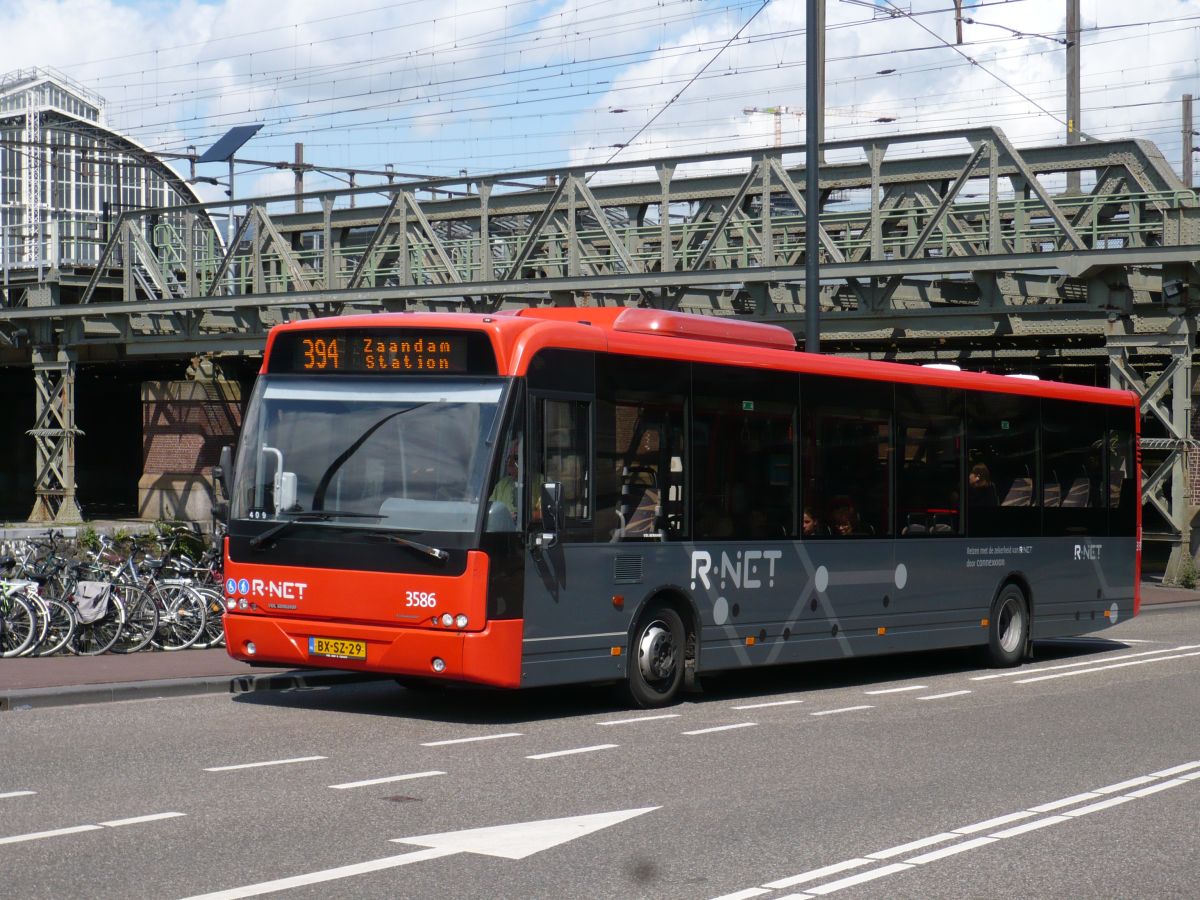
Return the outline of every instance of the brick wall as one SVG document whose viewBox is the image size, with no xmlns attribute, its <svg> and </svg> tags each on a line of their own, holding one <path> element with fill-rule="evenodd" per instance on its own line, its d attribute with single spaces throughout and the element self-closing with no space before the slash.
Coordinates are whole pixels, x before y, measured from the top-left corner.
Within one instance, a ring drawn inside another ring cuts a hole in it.
<svg viewBox="0 0 1200 900">
<path fill-rule="evenodd" d="M 141 392 L 143 437 L 142 445 L 143 471 L 139 484 L 139 513 L 142 517 L 198 521 L 210 517 L 212 467 L 218 464 L 221 448 L 236 441 L 241 427 L 241 394 L 239 384 L 227 382 L 164 381 L 143 383 Z"/>
</svg>

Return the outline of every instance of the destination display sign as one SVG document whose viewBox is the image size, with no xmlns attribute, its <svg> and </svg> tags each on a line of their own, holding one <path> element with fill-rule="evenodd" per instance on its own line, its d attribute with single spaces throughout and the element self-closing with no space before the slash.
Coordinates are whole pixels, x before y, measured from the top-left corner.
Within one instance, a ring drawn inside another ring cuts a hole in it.
<svg viewBox="0 0 1200 900">
<path fill-rule="evenodd" d="M 321 374 L 462 375 L 466 374 L 495 375 L 497 371 L 494 354 L 487 335 L 479 332 L 442 329 L 331 329 L 283 332 L 276 335 L 267 369 L 272 373 Z"/>
</svg>

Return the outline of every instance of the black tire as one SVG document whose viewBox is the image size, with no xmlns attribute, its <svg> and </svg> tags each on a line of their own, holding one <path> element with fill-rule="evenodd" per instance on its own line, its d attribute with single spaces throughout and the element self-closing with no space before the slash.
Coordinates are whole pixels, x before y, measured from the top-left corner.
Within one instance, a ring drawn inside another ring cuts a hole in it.
<svg viewBox="0 0 1200 900">
<path fill-rule="evenodd" d="M 989 616 L 987 660 L 994 667 L 1004 668 L 1016 666 L 1023 657 L 1029 640 L 1030 630 L 1029 606 L 1023 591 L 1016 584 L 1007 584 L 1001 590 L 993 602 Z"/>
<path fill-rule="evenodd" d="M 675 701 L 683 680 L 685 661 L 685 633 L 682 620 L 675 610 L 667 606 L 651 606 L 641 617 L 634 631 L 629 653 L 626 689 L 631 702 L 641 708 L 653 708 L 668 705 Z"/>
</svg>

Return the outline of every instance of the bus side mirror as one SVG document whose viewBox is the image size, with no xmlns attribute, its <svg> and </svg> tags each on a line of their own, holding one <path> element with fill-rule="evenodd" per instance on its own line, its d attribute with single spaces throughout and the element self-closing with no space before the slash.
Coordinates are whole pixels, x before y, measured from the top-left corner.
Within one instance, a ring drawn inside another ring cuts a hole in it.
<svg viewBox="0 0 1200 900">
<path fill-rule="evenodd" d="M 548 549 L 556 544 L 562 524 L 562 486 L 560 482 L 546 482 L 541 487 L 541 530 L 535 541 L 537 547 L 541 549 Z"/>
<path fill-rule="evenodd" d="M 229 481 L 233 470 L 233 448 L 229 445 L 224 445 L 220 452 L 219 462 L 213 471 L 214 478 L 220 487 L 224 497 L 228 498 L 232 497 Z"/>
<path fill-rule="evenodd" d="M 229 515 L 229 504 L 227 500 L 213 501 L 211 509 L 212 518 L 216 521 L 227 524 Z"/>
</svg>

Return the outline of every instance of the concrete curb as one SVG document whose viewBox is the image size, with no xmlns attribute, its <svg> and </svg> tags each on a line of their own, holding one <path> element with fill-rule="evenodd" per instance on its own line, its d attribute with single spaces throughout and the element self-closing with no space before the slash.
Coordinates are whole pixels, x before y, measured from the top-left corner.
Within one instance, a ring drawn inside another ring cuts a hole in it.
<svg viewBox="0 0 1200 900">
<path fill-rule="evenodd" d="M 280 690 L 301 690 L 383 680 L 382 676 L 363 673 L 335 671 L 296 671 L 253 675 L 229 675 L 57 687 L 16 690 L 0 693 L 0 711 L 21 711 L 31 709 L 89 704 L 138 699 L 146 699 L 226 693 L 235 695 Z"/>
</svg>

